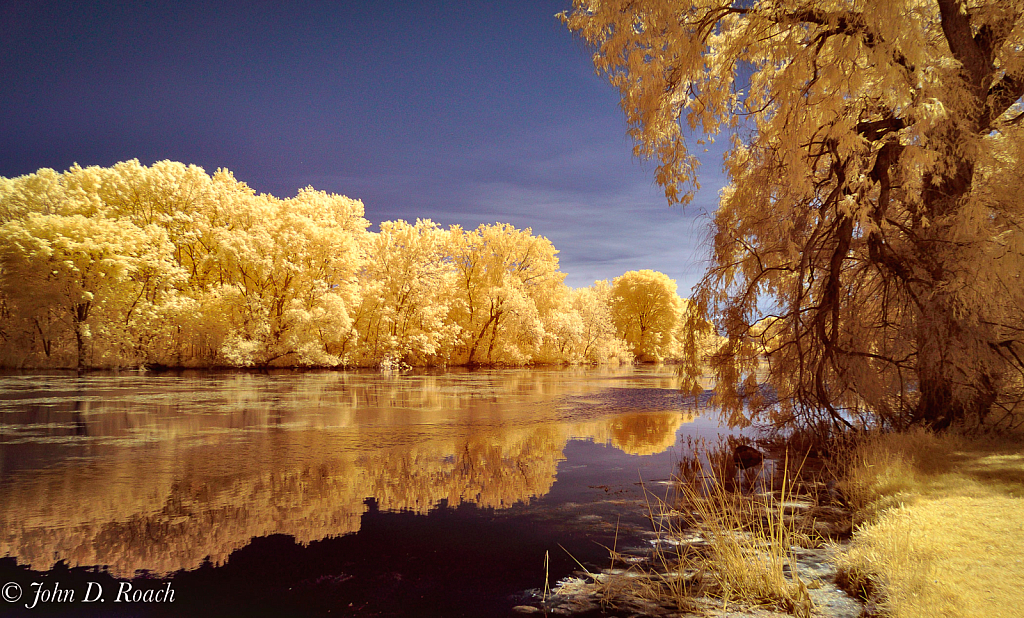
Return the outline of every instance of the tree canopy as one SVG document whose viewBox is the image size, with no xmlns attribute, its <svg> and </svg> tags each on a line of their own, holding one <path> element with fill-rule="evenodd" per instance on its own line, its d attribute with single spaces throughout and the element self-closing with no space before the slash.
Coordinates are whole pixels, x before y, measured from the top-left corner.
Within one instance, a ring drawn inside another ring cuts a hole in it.
<svg viewBox="0 0 1024 618">
<path fill-rule="evenodd" d="M 360 201 L 306 187 L 289 200 L 258 194 L 223 169 L 209 175 L 200 168 L 164 160 L 148 167 L 132 160 L 108 168 L 75 166 L 62 174 L 46 169 L 0 183 L 0 365 L 17 367 L 218 366 L 364 366 L 391 369 L 417 365 L 521 365 L 535 363 L 629 363 L 635 357 L 613 323 L 612 296 L 606 281 L 573 291 L 564 284 L 554 244 L 542 236 L 501 223 L 444 229 L 430 221 L 385 221 L 372 233 Z M 663 300 L 671 307 L 683 307 L 672 281 L 656 272 L 672 288 Z M 678 346 L 658 352 L 656 358 L 673 358 Z M 628 309 L 618 309 L 615 319 L 628 320 Z"/>
<path fill-rule="evenodd" d="M 724 163 L 730 179 L 713 219 L 710 265 L 694 296 L 700 312 L 712 318 L 728 341 L 713 358 L 719 401 L 741 422 L 765 420 L 781 425 L 806 424 L 827 429 L 873 422 L 895 427 L 919 422 L 940 429 L 955 423 L 1020 424 L 1024 389 L 1024 212 L 1022 175 L 1024 68 L 1024 3 L 1019 0 L 784 0 L 746 1 L 574 0 L 574 9 L 560 16 L 569 28 L 595 47 L 594 65 L 619 91 L 637 156 L 657 161 L 656 177 L 670 202 L 686 203 L 698 186 L 693 144 L 725 134 L 731 142 Z M 758 387 L 762 358 L 766 359 L 769 391 Z"/>
<path fill-rule="evenodd" d="M 677 355 L 681 341 L 679 337 L 683 328 L 685 308 L 684 301 L 678 296 L 676 283 L 663 273 L 650 270 L 626 272 L 613 281 L 611 289 L 611 307 L 614 321 L 619 334 L 632 347 L 632 351 L 638 358 L 659 359 Z"/>
</svg>

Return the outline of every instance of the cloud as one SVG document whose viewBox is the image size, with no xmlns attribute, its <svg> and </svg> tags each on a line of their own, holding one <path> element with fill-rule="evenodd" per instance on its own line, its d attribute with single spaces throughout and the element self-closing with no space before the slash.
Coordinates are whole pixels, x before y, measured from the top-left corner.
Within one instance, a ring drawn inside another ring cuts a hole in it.
<svg viewBox="0 0 1024 618">
<path fill-rule="evenodd" d="M 444 159 L 421 149 L 409 152 L 409 160 L 359 174 L 304 176 L 291 181 L 297 186 L 311 185 L 364 200 L 368 217 L 374 225 L 383 220 L 429 218 L 444 226 L 457 224 L 470 229 L 484 223 L 506 222 L 549 238 L 559 251 L 561 270 L 567 274 L 566 282 L 573 287 L 587 286 L 599 279 L 611 279 L 629 270 L 650 269 L 662 271 L 678 281 L 680 293 L 686 295 L 702 274 L 703 242 L 724 178 L 715 159 L 721 151 L 708 153 L 701 178 L 703 187 L 687 207 L 668 207 L 662 189 L 653 183 L 653 164 L 641 164 L 631 156 L 626 138 L 582 124 L 574 130 L 569 126 L 544 134 L 531 134 L 514 144 L 484 144 Z"/>
</svg>

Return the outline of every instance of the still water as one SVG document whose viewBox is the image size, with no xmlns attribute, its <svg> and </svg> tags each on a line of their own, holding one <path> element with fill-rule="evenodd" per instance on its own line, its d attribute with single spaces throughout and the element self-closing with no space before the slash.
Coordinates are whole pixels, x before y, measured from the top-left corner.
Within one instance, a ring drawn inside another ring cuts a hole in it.
<svg viewBox="0 0 1024 618">
<path fill-rule="evenodd" d="M 715 420 L 696 415 L 693 400 L 679 395 L 672 367 L 473 371 L 395 375 L 352 372 L 215 373 L 0 376 L 0 578 L 2 615 L 134 616 L 223 615 L 504 616 L 544 584 L 547 552 L 550 584 L 578 569 L 607 567 L 608 547 L 645 544 L 645 490 L 662 494 L 687 438 L 713 438 L 721 432 Z"/>
</svg>

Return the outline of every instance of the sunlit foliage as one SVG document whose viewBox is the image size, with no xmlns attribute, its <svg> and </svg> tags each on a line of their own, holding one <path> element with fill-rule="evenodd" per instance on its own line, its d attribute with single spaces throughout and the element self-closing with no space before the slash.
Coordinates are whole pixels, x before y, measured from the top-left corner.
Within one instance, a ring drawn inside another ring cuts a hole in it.
<svg viewBox="0 0 1024 618">
<path fill-rule="evenodd" d="M 548 336 L 542 358 L 548 362 L 593 363 L 616 362 L 629 363 L 635 358 L 627 343 L 617 335 L 611 307 L 611 289 L 607 281 L 598 281 L 590 287 L 565 291 L 568 297 L 558 304 L 558 309 L 552 313 L 547 322 Z"/>
<path fill-rule="evenodd" d="M 280 359 L 284 365 L 337 365 L 341 359 L 329 348 L 351 323 L 347 312 L 355 300 L 362 253 L 359 242 L 367 226 L 360 202 L 306 188 L 287 201 L 256 193 L 222 170 L 211 177 L 198 167 L 165 161 L 148 168 L 132 160 L 108 168 L 75 166 L 62 175 L 48 170 L 4 182 L 0 210 L 11 218 L 0 230 L 0 254 L 7 311 L 3 332 L 19 350 L 4 361 L 16 365 L 110 366 L 155 363 L 174 365 L 268 365 Z M 66 348 L 67 331 L 75 337 L 73 364 L 62 357 L 49 360 L 54 351 Z"/>
<path fill-rule="evenodd" d="M 155 226 L 137 227 L 126 221 L 70 215 L 30 213 L 27 217 L 9 222 L 0 227 L 0 260 L 4 264 L 3 290 L 9 314 L 4 327 L 11 351 L 16 347 L 26 357 L 36 350 L 55 363 L 83 367 L 91 351 L 102 362 L 104 357 L 135 359 L 147 336 L 153 317 L 173 284 L 184 279 L 183 273 L 172 260 L 164 231 Z"/>
<path fill-rule="evenodd" d="M 519 230 L 508 224 L 482 225 L 472 232 L 467 232 L 458 226 L 453 226 L 450 231 L 448 253 L 455 271 L 455 292 L 450 317 L 463 334 L 456 352 L 459 363 L 480 364 L 500 363 L 523 364 L 540 348 L 546 335 L 543 319 L 553 308 L 549 297 L 562 290 L 564 274 L 558 271 L 557 251 L 547 238 L 533 236 L 531 229 Z"/>
<path fill-rule="evenodd" d="M 619 334 L 632 348 L 632 352 L 641 359 L 658 360 L 676 355 L 680 347 L 682 330 L 684 323 L 685 302 L 677 295 L 677 283 L 662 273 L 650 270 L 627 272 L 614 280 L 611 287 L 611 307 L 614 323 Z"/>
<path fill-rule="evenodd" d="M 748 1 L 574 0 L 574 10 L 561 15 L 567 26 L 595 47 L 594 66 L 619 90 L 637 156 L 658 161 L 656 176 L 670 202 L 687 202 L 696 187 L 697 162 L 688 133 L 710 139 L 725 132 L 732 141 L 724 164 L 731 180 L 714 215 L 710 264 L 695 299 L 729 341 L 714 358 L 718 395 L 726 410 L 782 426 L 797 423 L 829 430 L 864 422 L 896 427 L 917 423 L 943 428 L 957 422 L 1011 425 L 1022 421 L 1024 389 L 1024 215 L 1022 164 L 1024 71 L 1024 1 L 1018 0 L 884 0 Z M 763 352 L 767 359 L 770 391 L 757 387 Z"/>
<path fill-rule="evenodd" d="M 47 169 L 13 179 L 0 178 L 0 364 L 17 367 L 218 366 L 363 366 L 393 369 L 419 365 L 568 363 L 630 363 L 636 350 L 647 358 L 660 360 L 680 354 L 678 319 L 670 335 L 645 330 L 645 341 L 667 340 L 648 349 L 618 335 L 616 320 L 628 321 L 632 306 L 618 305 L 607 282 L 574 291 L 564 284 L 555 248 L 548 239 L 506 224 L 482 225 L 470 232 L 456 225 L 447 230 L 428 220 L 384 222 L 372 233 L 360 201 L 307 188 L 288 200 L 257 193 L 224 169 L 209 175 L 199 167 L 165 161 L 146 167 L 133 159 L 107 168 L 74 166 L 63 174 Z M 671 283 L 672 307 L 682 306 Z M 665 275 L 643 271 L 666 282 Z"/>
<path fill-rule="evenodd" d="M 461 329 L 447 319 L 453 297 L 454 272 L 447 257 L 448 233 L 430 220 L 418 220 L 414 225 L 400 220 L 380 224 L 380 233 L 368 235 L 364 240 L 368 257 L 361 273 L 361 301 L 354 319 L 355 337 L 346 341 L 356 352 L 358 364 L 375 366 L 399 362 L 409 364 L 448 364 Z"/>
</svg>

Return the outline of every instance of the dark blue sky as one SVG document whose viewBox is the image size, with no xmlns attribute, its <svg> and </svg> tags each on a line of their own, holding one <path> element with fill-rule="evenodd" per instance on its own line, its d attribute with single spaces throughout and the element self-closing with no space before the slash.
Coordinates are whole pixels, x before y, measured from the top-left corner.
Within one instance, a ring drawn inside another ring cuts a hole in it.
<svg viewBox="0 0 1024 618">
<path fill-rule="evenodd" d="M 713 210 L 722 181 L 718 159 L 709 159 L 702 172 L 703 191 L 687 209 L 669 208 L 653 179 L 653 165 L 635 161 L 615 90 L 594 74 L 589 52 L 553 15 L 569 7 L 567 1 L 532 0 L 471 2 L 186 2 L 62 3 L 0 0 L 0 176 L 13 177 L 47 167 L 63 171 L 73 163 L 105 166 L 134 157 L 147 165 L 164 158 L 198 164 L 210 172 L 224 166 L 256 190 L 287 198 L 306 185 L 364 200 L 368 220 L 430 218 L 444 225 L 510 222 L 553 240 L 569 285 L 581 286 L 634 269 L 654 268 L 678 280 L 683 296 L 699 276 L 704 212 Z"/>
</svg>

